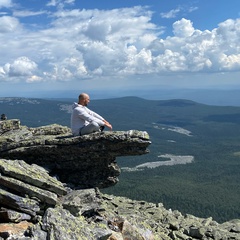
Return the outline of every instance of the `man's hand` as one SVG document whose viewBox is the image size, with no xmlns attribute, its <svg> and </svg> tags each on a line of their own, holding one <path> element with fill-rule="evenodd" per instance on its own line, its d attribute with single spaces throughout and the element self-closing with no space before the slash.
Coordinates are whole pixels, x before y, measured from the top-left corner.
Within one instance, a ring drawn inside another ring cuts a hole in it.
<svg viewBox="0 0 240 240">
<path fill-rule="evenodd" d="M 108 121 L 104 120 L 103 120 L 106 127 L 107 127 L 111 130 L 112 130 L 112 126 Z"/>
</svg>

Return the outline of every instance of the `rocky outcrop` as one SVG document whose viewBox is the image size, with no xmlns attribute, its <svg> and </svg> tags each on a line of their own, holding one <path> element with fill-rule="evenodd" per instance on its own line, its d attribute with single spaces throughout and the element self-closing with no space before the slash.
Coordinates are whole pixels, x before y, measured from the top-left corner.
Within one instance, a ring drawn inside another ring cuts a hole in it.
<svg viewBox="0 0 240 240">
<path fill-rule="evenodd" d="M 8 207 L 23 213 L 18 216 L 14 216 L 14 211 L 6 212 L 2 209 L 0 215 L 4 216 L 10 216 L 11 220 L 16 221 L 20 218 L 20 219 L 24 219 L 28 213 L 27 219 L 30 219 L 35 216 L 46 208 L 51 206 L 55 206 L 58 201 L 58 196 L 62 196 L 68 192 L 61 182 L 50 176 L 46 170 L 41 167 L 37 165 L 30 165 L 21 160 L 13 160 L 11 161 L 3 159 L 0 159 L 0 194 L 1 206 Z"/>
<path fill-rule="evenodd" d="M 19 120 L 9 120 L 0 122 L 0 157 L 8 159 L 20 159 L 30 164 L 36 164 L 48 169 L 51 175 L 57 175 L 61 181 L 70 185 L 75 188 L 83 188 L 96 187 L 103 188 L 108 187 L 117 183 L 120 170 L 116 162 L 116 157 L 130 155 L 139 155 L 148 153 L 148 147 L 150 143 L 149 136 L 146 132 L 132 130 L 124 132 L 125 131 L 100 132 L 79 137 L 73 137 L 69 128 L 56 124 L 35 128 L 29 128 L 25 126 L 21 126 Z"/>
<path fill-rule="evenodd" d="M 148 152 L 147 148 L 150 143 L 148 133 L 137 131 L 96 133 L 80 137 L 72 137 L 68 128 L 58 125 L 53 125 L 37 128 L 29 128 L 20 125 L 20 120 L 0 121 L 0 233 L 0 239 L 13 240 L 69 240 L 125 240 L 130 239 L 134 240 L 207 239 L 240 239 L 240 220 L 234 220 L 220 224 L 211 218 L 200 218 L 190 215 L 183 215 L 178 211 L 166 210 L 161 203 L 155 204 L 102 194 L 98 187 L 105 187 L 116 183 L 120 172 L 115 159 L 117 156 L 143 154 Z"/>
<path fill-rule="evenodd" d="M 97 189 L 73 190 L 68 189 L 68 193 L 58 198 L 58 204 L 46 207 L 44 212 L 37 212 L 37 217 L 31 219 L 24 217 L 22 212 L 22 219 L 18 218 L 5 218 L 4 223 L 0 223 L 0 239 L 16 239 L 23 240 L 32 239 L 46 240 L 50 239 L 55 240 L 64 240 L 68 239 L 79 240 L 123 240 L 127 239 L 146 240 L 197 239 L 240 239 L 240 220 L 235 220 L 220 224 L 215 221 L 211 218 L 200 218 L 190 215 L 183 215 L 178 211 L 167 210 L 161 203 L 157 204 L 150 203 L 143 201 L 135 201 L 127 198 L 114 196 L 103 194 Z M 21 215 L 16 210 L 12 216 Z M 8 210 L 9 216 L 11 216 L 11 210 Z"/>
</svg>

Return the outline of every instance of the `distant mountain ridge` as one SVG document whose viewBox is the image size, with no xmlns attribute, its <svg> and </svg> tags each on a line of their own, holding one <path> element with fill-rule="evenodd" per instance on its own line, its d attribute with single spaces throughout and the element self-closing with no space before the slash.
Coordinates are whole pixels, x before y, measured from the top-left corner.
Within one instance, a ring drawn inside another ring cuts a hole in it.
<svg viewBox="0 0 240 240">
<path fill-rule="evenodd" d="M 97 91 L 91 90 L 90 94 L 92 99 L 96 100 L 105 99 L 111 99 L 120 98 L 128 96 L 136 96 L 144 99 L 151 100 L 158 100 L 181 99 L 186 99 L 205 104 L 209 105 L 222 106 L 240 106 L 240 101 L 239 86 L 233 86 L 224 88 L 226 89 L 214 88 L 184 88 L 176 88 L 174 87 L 168 88 L 165 86 L 155 86 L 155 88 L 152 86 L 146 86 L 143 88 L 138 88 L 135 85 L 134 88 L 110 90 L 103 90 Z M 43 99 L 56 99 L 66 101 L 64 100 L 72 99 L 79 94 L 79 90 L 68 90 L 64 89 L 63 91 L 57 91 L 31 92 L 24 92 L 18 93 L 20 97 L 24 97 L 31 98 L 35 97 Z"/>
</svg>

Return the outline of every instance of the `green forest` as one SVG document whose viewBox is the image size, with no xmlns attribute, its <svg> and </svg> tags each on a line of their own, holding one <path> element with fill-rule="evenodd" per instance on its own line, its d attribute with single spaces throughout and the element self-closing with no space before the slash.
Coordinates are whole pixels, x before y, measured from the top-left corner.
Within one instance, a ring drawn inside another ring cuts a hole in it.
<svg viewBox="0 0 240 240">
<path fill-rule="evenodd" d="M 240 114 L 240 107 L 222 106 L 210 106 L 186 100 L 168 100 L 163 101 L 149 100 L 133 97 L 99 100 L 92 100 L 88 107 L 103 116 L 113 125 L 113 130 L 118 131 L 134 129 L 145 131 L 149 133 L 152 142 L 149 148 L 150 153 L 140 156 L 117 158 L 117 163 L 122 169 L 118 184 L 110 188 L 100 190 L 104 193 L 128 197 L 132 199 L 149 201 L 155 203 L 163 203 L 166 209 L 178 210 L 184 214 L 192 214 L 199 217 L 211 217 L 218 222 L 222 222 L 237 218 L 240 219 Z M 0 99 L 0 111 L 10 118 L 17 118 L 21 120 L 21 124 L 34 127 L 55 123 L 70 126 L 70 112 L 72 100 L 48 100 L 38 99 L 29 101 L 25 99 Z M 150 162 L 167 161 L 159 156 L 169 154 L 180 156 L 194 156 L 192 163 L 152 168 L 143 168 L 138 171 L 126 171 L 125 167 L 132 168 L 143 163 Z"/>
</svg>

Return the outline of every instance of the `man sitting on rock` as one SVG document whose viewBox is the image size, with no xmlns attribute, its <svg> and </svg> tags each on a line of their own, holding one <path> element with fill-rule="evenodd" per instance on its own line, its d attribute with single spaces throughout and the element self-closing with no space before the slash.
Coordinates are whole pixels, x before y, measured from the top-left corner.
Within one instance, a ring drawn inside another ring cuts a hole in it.
<svg viewBox="0 0 240 240">
<path fill-rule="evenodd" d="M 87 108 L 88 103 L 90 102 L 90 98 L 88 94 L 84 93 L 80 93 L 78 100 L 78 103 L 74 103 L 73 106 L 73 111 L 71 117 L 71 126 L 72 134 L 75 136 L 81 135 L 85 135 L 91 133 L 100 131 L 104 131 L 103 130 L 105 126 L 112 130 L 112 125 L 101 116 L 93 111 Z"/>
</svg>

